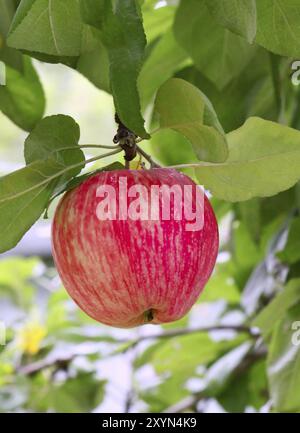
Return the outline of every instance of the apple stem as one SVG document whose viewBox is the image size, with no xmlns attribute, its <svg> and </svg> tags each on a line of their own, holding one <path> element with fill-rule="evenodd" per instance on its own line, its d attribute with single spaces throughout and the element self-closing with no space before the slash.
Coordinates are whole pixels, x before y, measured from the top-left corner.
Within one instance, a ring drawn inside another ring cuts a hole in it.
<svg viewBox="0 0 300 433">
<path fill-rule="evenodd" d="M 154 314 L 153 309 L 148 309 L 150 310 L 145 311 L 144 315 L 145 323 L 149 323 L 153 321 L 154 317 Z"/>
</svg>

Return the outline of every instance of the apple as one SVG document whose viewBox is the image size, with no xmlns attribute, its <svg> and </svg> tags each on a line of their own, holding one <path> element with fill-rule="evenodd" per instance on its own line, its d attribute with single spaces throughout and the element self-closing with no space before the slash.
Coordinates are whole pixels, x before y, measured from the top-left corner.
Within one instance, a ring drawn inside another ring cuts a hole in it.
<svg viewBox="0 0 300 433">
<path fill-rule="evenodd" d="M 93 175 L 75 188 L 67 192 L 58 205 L 52 225 L 52 247 L 54 260 L 64 286 L 77 305 L 92 318 L 104 324 L 116 327 L 127 328 L 149 323 L 160 324 L 178 320 L 188 312 L 196 301 L 213 271 L 218 251 L 219 239 L 217 222 L 212 208 L 205 194 L 190 178 L 172 169 L 155 169 L 146 170 L 121 170 L 102 172 Z"/>
</svg>

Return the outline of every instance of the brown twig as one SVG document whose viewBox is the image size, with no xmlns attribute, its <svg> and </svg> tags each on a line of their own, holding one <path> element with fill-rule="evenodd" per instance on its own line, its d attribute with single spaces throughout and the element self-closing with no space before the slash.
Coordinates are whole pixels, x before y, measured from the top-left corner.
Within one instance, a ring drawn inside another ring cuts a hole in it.
<svg viewBox="0 0 300 433">
<path fill-rule="evenodd" d="M 117 113 L 115 116 L 115 120 L 118 125 L 118 129 L 113 141 L 116 145 L 117 144 L 124 150 L 125 154 L 124 158 L 126 163 L 126 168 L 130 169 L 129 168 L 129 162 L 135 158 L 137 154 L 137 150 L 136 145 L 137 135 L 126 127 L 122 122 Z"/>
<path fill-rule="evenodd" d="M 64 357 L 56 358 L 46 358 L 42 360 L 34 362 L 33 363 L 22 366 L 21 366 L 17 369 L 17 373 L 24 375 L 31 376 L 36 374 L 41 371 L 45 369 L 54 367 L 58 369 L 59 369 L 63 367 L 64 368 L 75 358 L 76 354 L 72 354 Z"/>
<path fill-rule="evenodd" d="M 177 329 L 166 331 L 164 333 L 156 335 L 148 335 L 142 336 L 135 340 L 135 345 L 143 341 L 151 339 L 163 339 L 181 336 L 189 335 L 202 332 L 223 331 L 233 331 L 241 333 L 246 333 L 253 338 L 257 339 L 260 335 L 256 328 L 252 328 L 247 326 L 241 325 L 216 325 L 216 326 L 189 328 Z M 128 342 L 128 340 L 119 341 L 123 343 Z"/>
<path fill-rule="evenodd" d="M 257 329 L 242 325 L 218 325 L 214 326 L 193 328 L 188 328 L 169 330 L 157 335 L 147 335 L 139 337 L 136 339 L 118 339 L 111 342 L 114 344 L 121 344 L 132 343 L 124 351 L 130 350 L 135 347 L 140 343 L 147 340 L 161 339 L 165 339 L 189 335 L 202 332 L 223 331 L 233 331 L 247 334 L 254 339 L 258 339 L 260 335 Z M 60 365 L 70 362 L 76 357 L 76 353 L 72 355 L 60 358 L 46 358 L 40 361 L 34 363 L 19 367 L 17 372 L 26 375 L 32 375 L 44 369 L 55 366 L 60 367 Z"/>
</svg>

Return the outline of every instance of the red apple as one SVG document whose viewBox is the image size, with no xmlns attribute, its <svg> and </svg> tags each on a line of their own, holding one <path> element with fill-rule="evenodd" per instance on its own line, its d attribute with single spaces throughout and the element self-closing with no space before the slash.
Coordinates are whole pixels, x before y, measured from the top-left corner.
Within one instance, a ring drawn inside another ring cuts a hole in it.
<svg viewBox="0 0 300 433">
<path fill-rule="evenodd" d="M 101 172 L 90 177 L 76 188 L 66 193 L 57 207 L 52 229 L 53 256 L 62 281 L 69 294 L 84 312 L 96 320 L 111 326 L 126 328 L 149 323 L 158 324 L 178 320 L 187 313 L 196 301 L 213 271 L 218 251 L 218 228 L 213 210 L 206 196 L 192 180 L 183 174 L 171 169 L 125 170 Z M 201 228 L 191 225 L 191 215 L 186 216 L 184 208 L 185 204 L 196 213 L 197 208 L 202 214 L 203 218 Z M 163 207 L 168 203 L 167 190 L 169 186 L 178 193 L 182 191 L 182 204 L 180 208 L 174 194 L 169 194 L 170 216 L 167 211 L 163 218 Z M 158 194 L 150 192 L 165 185 Z M 183 194 L 185 188 L 193 193 Z M 124 188 L 126 182 L 128 196 Z"/>
</svg>

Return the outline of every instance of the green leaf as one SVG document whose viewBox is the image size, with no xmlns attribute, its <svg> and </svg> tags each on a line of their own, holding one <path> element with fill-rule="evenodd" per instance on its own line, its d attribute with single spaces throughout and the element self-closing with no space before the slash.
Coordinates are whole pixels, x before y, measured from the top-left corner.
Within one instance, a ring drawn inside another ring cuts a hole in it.
<svg viewBox="0 0 300 433">
<path fill-rule="evenodd" d="M 76 0 L 64 0 L 63 2 L 59 0 L 22 0 L 12 24 L 8 38 L 8 45 L 11 47 L 24 50 L 39 52 L 52 55 L 65 56 L 76 56 L 80 54 L 82 50 L 82 23 L 78 1 Z"/>
<path fill-rule="evenodd" d="M 142 110 L 144 111 L 147 106 L 151 101 L 154 95 L 161 85 L 168 79 L 172 77 L 174 73 L 185 65 L 189 61 L 186 53 L 178 44 L 175 39 L 172 31 L 167 31 L 161 38 L 154 47 L 145 62 L 141 70 L 138 80 L 138 85 L 141 101 Z"/>
<path fill-rule="evenodd" d="M 198 162 L 198 159 L 189 140 L 181 134 L 171 129 L 161 129 L 151 136 L 149 144 L 149 151 L 153 156 L 155 161 L 164 166 L 173 166 L 173 165 L 194 163 Z M 193 168 L 184 168 L 182 170 L 186 175 L 195 180 L 195 172 Z"/>
<path fill-rule="evenodd" d="M 7 0 L 0 0 L 0 60 L 11 67 L 16 69 L 21 72 L 23 63 L 22 62 L 22 55 L 15 50 L 7 47 L 5 40 L 15 13 L 15 6 L 14 2 Z"/>
<path fill-rule="evenodd" d="M 57 0 L 37 0 L 33 2 L 29 0 L 23 0 L 14 20 L 8 39 L 10 46 L 30 52 L 44 53 L 42 60 L 56 63 L 61 61 L 78 70 L 100 88 L 113 93 L 116 109 L 123 123 L 138 135 L 144 138 L 148 138 L 140 111 L 140 105 L 137 87 L 137 78 L 142 65 L 146 40 L 143 28 L 139 9 L 136 0 L 116 1 L 113 8 L 110 0 L 91 2 L 81 2 L 80 7 L 77 0 L 68 0 L 64 2 Z M 83 23 L 83 19 L 101 31 L 102 37 L 107 53 L 99 43 L 99 37 L 91 27 Z M 108 57 L 110 66 L 110 86 L 107 81 Z"/>
<path fill-rule="evenodd" d="M 1 216 L 0 223 L 0 230 L 2 234 L 0 241 L 0 253 L 8 250 L 14 247 L 33 224 L 40 216 L 45 208 L 49 199 L 59 180 L 59 174 L 62 170 L 63 166 L 53 159 L 42 161 L 38 161 L 22 169 L 1 178 L 0 179 L 0 212 Z"/>
<path fill-rule="evenodd" d="M 84 22 L 99 29 L 102 28 L 105 11 L 105 4 L 106 0 L 79 0 L 80 8 L 81 15 Z"/>
<path fill-rule="evenodd" d="M 94 171 L 86 173 L 80 176 L 75 177 L 70 180 L 63 183 L 61 181 L 58 189 L 56 189 L 55 194 L 49 201 L 49 202 L 44 215 L 44 219 L 48 219 L 48 214 L 49 208 L 53 200 L 58 197 L 62 194 L 75 188 L 90 177 L 98 173 L 105 171 L 121 170 L 125 168 L 124 165 L 119 162 L 115 162 L 103 168 L 98 169 Z"/>
<path fill-rule="evenodd" d="M 35 128 L 27 138 L 25 142 L 24 154 L 25 156 L 26 164 L 30 164 L 38 160 L 45 160 L 50 157 L 54 159 L 59 163 L 65 166 L 70 166 L 84 161 L 84 154 L 79 148 L 77 148 L 80 136 L 80 130 L 78 124 L 71 117 L 63 115 L 57 115 L 44 118 Z M 66 174 L 66 180 L 63 176 L 61 181 L 63 182 L 71 177 L 75 176 L 81 171 L 81 167 L 77 167 Z"/>
<path fill-rule="evenodd" d="M 0 0 L 0 61 L 6 65 L 6 85 L 0 86 L 0 110 L 19 126 L 26 130 L 31 130 L 34 125 L 43 115 L 45 103 L 43 91 L 37 75 L 29 59 L 24 57 L 17 50 L 7 47 L 6 42 L 6 37 L 16 10 L 16 5 L 14 1 Z"/>
<path fill-rule="evenodd" d="M 99 31 L 92 27 L 88 25 L 82 24 L 78 30 L 81 41 L 80 49 L 77 54 L 68 55 L 64 54 L 50 54 L 46 52 L 42 51 L 42 52 L 31 50 L 26 49 L 22 49 L 22 52 L 31 56 L 43 62 L 50 63 L 61 63 L 74 68 L 76 67 L 76 64 L 81 55 L 88 53 L 97 49 L 102 45 L 101 40 L 101 35 Z"/>
<path fill-rule="evenodd" d="M 174 16 L 177 8 L 173 5 L 169 5 L 156 8 L 157 0 L 151 0 L 144 3 L 142 9 L 143 18 L 143 22 L 148 44 L 154 40 L 161 35 L 167 32 L 171 26 L 173 21 Z"/>
<path fill-rule="evenodd" d="M 0 265 L 0 287 L 1 299 L 7 296 L 13 301 L 15 305 L 22 308 L 26 311 L 30 310 L 34 301 L 34 288 L 32 284 L 32 278 L 34 275 L 37 268 L 40 264 L 39 260 L 36 258 L 26 258 L 8 257 L 2 259 Z"/>
<path fill-rule="evenodd" d="M 97 379 L 94 373 L 81 371 L 76 377 L 67 378 L 65 382 L 59 383 L 52 382 L 38 385 L 37 384 L 33 387 L 34 391 L 31 396 L 30 406 L 35 408 L 36 411 L 41 412 L 54 411 L 58 413 L 80 413 L 85 412 L 89 413 L 100 404 L 104 396 L 104 389 L 105 381 Z"/>
<path fill-rule="evenodd" d="M 66 304 L 68 300 L 68 294 L 64 289 L 60 289 L 60 290 L 53 292 L 50 296 L 47 303 L 47 316 L 45 321 L 45 325 L 47 329 L 48 334 L 57 334 L 61 331 L 71 330 L 73 324 L 68 317 L 67 312 Z"/>
<path fill-rule="evenodd" d="M 234 34 L 218 24 L 212 16 L 207 8 L 205 0 L 191 0 L 181 2 L 177 12 L 174 24 L 175 37 L 180 44 L 192 58 L 197 68 L 221 90 L 232 81 L 231 80 L 239 75 L 244 68 L 250 61 L 255 51 L 255 47 L 250 45 L 242 38 Z"/>
<path fill-rule="evenodd" d="M 140 392 L 139 396 L 147 405 L 147 412 L 161 413 L 178 402 L 190 395 L 189 391 L 184 387 L 184 383 L 186 379 L 186 377 L 183 381 L 179 373 L 170 377 L 163 381 L 161 381 L 160 385 L 151 388 L 144 391 Z"/>
<path fill-rule="evenodd" d="M 93 37 L 88 47 L 77 57 L 59 56 L 55 56 L 46 54 L 23 50 L 23 52 L 40 61 L 52 64 L 61 63 L 77 71 L 88 79 L 93 84 L 98 88 L 107 92 L 110 93 L 109 72 L 109 61 L 107 51 L 102 42 L 97 31 L 93 29 Z"/>
<path fill-rule="evenodd" d="M 8 66 L 6 68 L 6 86 L 0 86 L 0 110 L 16 124 L 23 129 L 30 131 L 42 117 L 45 109 L 45 98 L 43 90 L 37 74 L 29 58 L 24 56 L 23 57 L 23 72 L 21 72 Z"/>
<path fill-rule="evenodd" d="M 256 4 L 255 0 L 206 0 L 206 5 L 212 15 L 219 23 L 233 32 L 245 38 L 252 43 L 256 35 Z"/>
<path fill-rule="evenodd" d="M 241 219 L 247 228 L 251 237 L 253 241 L 257 243 L 259 241 L 261 232 L 261 203 L 260 199 L 254 199 L 250 200 L 241 202 L 237 205 L 239 214 Z"/>
<path fill-rule="evenodd" d="M 0 0 L 0 33 L 4 36 L 6 36 L 9 30 L 10 25 L 15 12 L 15 7 L 12 1 L 6 0 Z"/>
<path fill-rule="evenodd" d="M 225 218 L 224 217 L 228 216 L 229 214 L 233 209 L 232 210 L 233 207 L 231 203 L 230 202 L 226 202 L 222 200 L 220 200 L 214 197 L 210 197 L 210 202 L 212 206 L 217 219 L 221 224 L 221 220 Z"/>
<path fill-rule="evenodd" d="M 238 77 L 230 82 L 227 86 L 220 90 L 208 79 L 199 71 L 194 67 L 188 67 L 178 73 L 177 76 L 186 80 L 195 85 L 209 98 L 213 105 L 220 121 L 225 131 L 229 132 L 239 127 L 245 122 L 248 117 L 253 116 L 261 117 L 267 120 L 278 120 L 278 115 L 274 95 L 274 86 L 272 81 L 270 60 L 268 52 L 262 48 L 257 48 L 254 56 L 251 61 L 251 69 L 247 65 Z"/>
<path fill-rule="evenodd" d="M 61 193 L 75 188 L 90 177 L 98 173 L 108 171 L 120 170 L 125 169 L 124 165 L 119 162 L 115 162 L 103 168 L 98 169 L 92 172 L 86 173 L 80 176 L 75 177 L 68 182 L 64 187 L 63 191 L 59 192 Z"/>
<path fill-rule="evenodd" d="M 94 50 L 83 53 L 80 56 L 77 60 L 75 66 L 71 66 L 84 76 L 98 88 L 107 92 L 110 93 L 109 72 L 109 61 L 107 52 L 103 44 L 99 40 L 97 46 Z"/>
<path fill-rule="evenodd" d="M 230 341 L 216 342 L 211 339 L 207 333 L 197 333 L 173 338 L 164 342 L 164 344 L 159 344 L 155 345 L 155 350 L 150 350 L 147 357 L 148 362 L 151 362 L 158 374 L 169 372 L 176 372 L 180 371 L 184 377 L 182 379 L 193 373 L 194 369 L 199 365 L 208 363 L 212 361 L 218 356 L 236 345 L 236 342 Z"/>
<path fill-rule="evenodd" d="M 103 41 L 107 49 L 110 63 L 110 80 L 111 88 L 117 113 L 125 126 L 134 132 L 139 136 L 145 138 L 149 137 L 144 128 L 144 121 L 140 112 L 140 101 L 137 86 L 137 79 L 142 66 L 146 41 L 145 35 L 137 3 L 133 0 L 115 0 L 113 9 L 110 0 L 105 0 L 105 17 L 102 28 Z"/>
<path fill-rule="evenodd" d="M 294 264 L 300 260 L 300 218 L 298 217 L 292 221 L 288 237 L 287 243 L 283 251 L 280 252 L 276 255 L 284 262 L 290 264 Z"/>
<path fill-rule="evenodd" d="M 272 340 L 269 348 L 268 363 L 268 367 L 267 371 L 269 380 L 270 391 L 274 409 L 280 412 L 300 412 L 300 395 L 299 391 L 300 385 L 300 357 L 299 330 L 300 304 L 298 304 L 285 315 L 284 319 L 274 326 L 274 330 Z"/>
<path fill-rule="evenodd" d="M 300 29 L 299 25 L 300 7 L 298 0 L 260 0 L 256 2 L 257 8 L 257 14 L 258 18 L 256 42 L 271 51 L 284 56 L 298 57 L 300 54 Z"/>
<path fill-rule="evenodd" d="M 286 217 L 286 214 L 290 214 L 293 212 L 294 204 L 296 200 L 296 185 L 295 187 L 280 193 L 275 196 L 268 198 L 263 199 L 261 202 L 261 217 L 262 227 L 265 231 L 269 224 L 279 219 L 282 221 L 279 225 L 283 223 L 283 221 Z M 274 232 L 277 230 L 275 228 Z"/>
<path fill-rule="evenodd" d="M 266 364 L 265 360 L 257 362 L 244 372 L 233 377 L 225 390 L 218 396 L 218 400 L 224 409 L 231 413 L 241 413 L 250 407 L 253 407 L 258 410 L 265 404 L 267 403 L 268 395 L 268 390 L 266 374 Z"/>
<path fill-rule="evenodd" d="M 216 395 L 225 389 L 232 376 L 241 363 L 248 354 L 253 346 L 253 343 L 249 341 L 246 341 L 221 357 L 213 364 L 209 368 L 205 375 L 204 382 L 204 391 L 211 396 Z"/>
<path fill-rule="evenodd" d="M 260 328 L 264 336 L 267 337 L 269 333 L 273 331 L 275 323 L 283 319 L 289 309 L 290 308 L 297 303 L 300 302 L 300 279 L 294 279 L 289 281 L 285 288 L 259 313 L 253 321 L 252 325 Z"/>
<path fill-rule="evenodd" d="M 199 159 L 206 161 L 212 161 L 217 162 L 226 160 L 228 152 L 225 135 L 210 102 L 202 92 L 194 86 L 187 82 L 181 79 L 174 78 L 167 81 L 158 91 L 155 103 L 155 111 L 159 118 L 160 128 L 170 128 L 184 135 L 191 143 Z"/>
<path fill-rule="evenodd" d="M 100 29 L 102 29 L 103 22 L 105 11 L 105 0 L 79 0 L 81 16 L 84 23 L 94 27 L 92 35 L 93 34 L 96 40 L 94 49 L 89 49 L 82 53 L 76 60 L 75 64 L 70 66 L 82 74 L 96 86 L 100 89 L 110 93 L 109 72 L 109 60 L 107 51 L 103 44 L 101 37 Z"/>
<path fill-rule="evenodd" d="M 146 364 L 151 363 L 152 359 L 154 359 L 156 352 L 163 348 L 166 342 L 162 339 L 161 339 L 156 342 L 156 343 L 152 344 L 146 349 L 141 353 L 139 355 L 134 361 L 134 368 L 137 369 L 145 365 Z"/>
<path fill-rule="evenodd" d="M 151 154 L 161 163 L 166 166 L 170 166 L 180 164 L 197 162 L 198 159 L 188 139 L 181 134 L 171 129 L 163 129 L 152 135 L 150 142 L 151 148 Z M 194 171 L 192 168 L 188 168 L 183 171 L 192 178 L 194 175 Z"/>
<path fill-rule="evenodd" d="M 2 234 L 0 242 L 0 253 L 14 247 L 26 232 L 40 216 L 47 206 L 51 196 L 57 188 L 78 173 L 85 164 L 83 153 L 75 148 L 74 143 L 78 144 L 79 130 L 74 120 L 66 116 L 54 116 L 43 120 L 26 141 L 26 148 L 25 152 L 28 165 L 22 169 L 0 178 L 0 229 Z M 75 150 L 69 151 L 59 151 L 59 149 L 71 147 L 72 144 Z M 35 158 L 45 158 L 40 160 Z"/>
<path fill-rule="evenodd" d="M 231 262 L 231 266 L 236 265 L 231 268 L 232 277 L 234 278 L 237 285 L 242 289 L 243 289 L 254 267 L 259 261 L 263 259 L 262 254 L 260 250 L 258 245 L 253 241 L 249 232 L 246 226 L 243 222 L 234 225 L 232 229 L 232 252 L 231 250 L 232 257 Z"/>
<path fill-rule="evenodd" d="M 300 179 L 300 135 L 298 131 L 282 125 L 256 118 L 250 118 L 242 127 L 227 135 L 229 147 L 229 157 L 225 163 L 217 164 L 203 163 L 196 171 L 199 182 L 209 189 L 214 196 L 233 202 L 248 200 L 254 197 L 268 197 L 290 188 Z"/>
<path fill-rule="evenodd" d="M 22 54 L 16 50 L 11 48 L 7 47 L 6 42 L 0 32 L 0 61 L 1 61 L 12 68 L 18 70 L 19 72 L 23 72 L 23 65 Z"/>
<path fill-rule="evenodd" d="M 166 341 L 160 341 L 149 348 L 137 361 L 137 366 L 149 362 L 154 367 L 156 372 L 163 379 L 160 385 L 150 388 L 147 392 L 143 392 L 141 396 L 147 403 L 151 405 L 151 410 L 159 412 L 178 402 L 182 398 L 189 394 L 184 385 L 188 378 L 195 374 L 195 369 L 199 366 L 210 363 L 241 342 L 241 338 L 229 341 L 221 341 L 215 342 L 205 333 L 175 337 Z"/>
<path fill-rule="evenodd" d="M 217 265 L 217 266 L 212 276 L 206 285 L 204 290 L 201 295 L 198 302 L 200 303 L 207 302 L 211 302 L 218 301 L 222 299 L 229 303 L 233 303 L 238 304 L 240 300 L 240 292 L 228 270 L 227 271 L 225 265 Z"/>
</svg>

